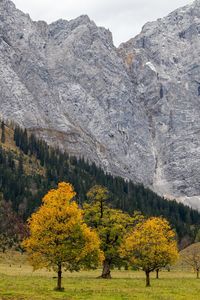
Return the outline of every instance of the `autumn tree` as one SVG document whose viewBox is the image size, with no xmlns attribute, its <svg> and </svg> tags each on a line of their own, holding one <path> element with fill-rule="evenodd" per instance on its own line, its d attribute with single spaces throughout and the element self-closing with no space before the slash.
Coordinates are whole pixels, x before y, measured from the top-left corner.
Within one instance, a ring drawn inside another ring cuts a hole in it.
<svg viewBox="0 0 200 300">
<path fill-rule="evenodd" d="M 57 290 L 62 290 L 61 280 L 62 276 L 62 269 L 73 271 L 77 271 L 83 268 L 93 268 L 97 267 L 102 257 L 102 254 L 99 248 L 100 242 L 97 234 L 86 225 L 83 220 L 83 212 L 74 200 L 76 194 L 71 184 L 63 182 L 59 184 L 57 189 L 50 190 L 44 197 L 42 201 L 42 205 L 36 213 L 33 213 L 28 222 L 30 233 L 30 237 L 23 242 L 23 245 L 28 252 L 31 263 L 35 269 L 46 267 L 50 269 L 52 268 L 58 273 Z"/>
<path fill-rule="evenodd" d="M 195 243 L 189 246 L 180 252 L 180 261 L 186 265 L 192 267 L 196 274 L 197 279 L 199 279 L 200 265 L 200 242 L 196 243 Z"/>
<path fill-rule="evenodd" d="M 125 213 L 118 209 L 110 208 L 107 202 L 109 198 L 109 192 L 106 187 L 100 186 L 94 186 L 88 191 L 87 196 L 90 203 L 84 204 L 85 220 L 87 224 L 96 230 L 100 238 L 101 242 L 101 249 L 104 254 L 103 266 L 102 273 L 100 277 L 108 279 L 111 278 L 111 267 L 118 266 L 123 263 L 122 259 L 119 254 L 119 250 L 124 236 L 127 232 L 129 228 L 133 226 L 137 218 L 132 218 L 129 214 Z"/>
<path fill-rule="evenodd" d="M 171 229 L 169 223 L 164 219 L 157 217 L 153 217 L 148 219 L 143 222 L 138 223 L 130 234 L 126 236 L 123 243 L 121 248 L 121 252 L 122 256 L 126 256 L 129 260 L 131 264 L 139 268 L 142 268 L 146 275 L 146 286 L 150 286 L 150 273 L 155 270 L 159 269 L 175 262 L 178 257 L 177 243 L 176 243 L 174 231 Z"/>
</svg>

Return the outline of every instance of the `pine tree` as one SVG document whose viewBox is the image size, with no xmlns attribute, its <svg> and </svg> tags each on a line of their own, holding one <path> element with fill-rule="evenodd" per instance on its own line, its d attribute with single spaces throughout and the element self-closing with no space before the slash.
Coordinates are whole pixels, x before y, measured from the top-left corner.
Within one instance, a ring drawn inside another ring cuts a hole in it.
<svg viewBox="0 0 200 300">
<path fill-rule="evenodd" d="M 5 143 L 5 124 L 3 120 L 1 123 L 1 132 L 2 130 L 1 135 L 1 143 Z"/>
<path fill-rule="evenodd" d="M 18 166 L 18 173 L 20 176 L 23 175 L 24 171 L 23 166 L 23 155 L 20 153 L 19 161 Z"/>
</svg>

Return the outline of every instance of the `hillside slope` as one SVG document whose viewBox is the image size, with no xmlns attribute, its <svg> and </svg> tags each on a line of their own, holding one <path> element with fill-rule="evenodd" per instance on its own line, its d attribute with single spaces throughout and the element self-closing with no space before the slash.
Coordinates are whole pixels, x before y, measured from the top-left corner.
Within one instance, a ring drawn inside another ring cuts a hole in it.
<svg viewBox="0 0 200 300">
<path fill-rule="evenodd" d="M 140 211 L 147 216 L 163 216 L 167 218 L 176 230 L 179 238 L 179 240 L 186 239 L 187 243 L 193 241 L 200 224 L 200 213 L 174 201 L 169 201 L 160 197 L 149 189 L 145 189 L 143 185 L 137 185 L 132 182 L 126 182 L 122 178 L 109 175 L 104 173 L 102 169 L 81 159 L 78 160 L 74 157 L 50 147 L 43 141 L 37 139 L 34 135 L 19 127 L 13 127 L 13 125 L 4 125 L 5 136 L 2 143 L 2 129 L 0 133 L 0 193 L 2 193 L 6 201 L 11 201 L 14 209 L 25 219 L 41 205 L 41 200 L 43 196 L 50 188 L 54 188 L 59 182 L 64 181 L 72 183 L 77 193 L 77 200 L 80 205 L 87 200 L 86 193 L 93 186 L 97 184 L 106 186 L 110 192 L 110 205 L 119 208 L 132 214 L 135 211 Z"/>
</svg>

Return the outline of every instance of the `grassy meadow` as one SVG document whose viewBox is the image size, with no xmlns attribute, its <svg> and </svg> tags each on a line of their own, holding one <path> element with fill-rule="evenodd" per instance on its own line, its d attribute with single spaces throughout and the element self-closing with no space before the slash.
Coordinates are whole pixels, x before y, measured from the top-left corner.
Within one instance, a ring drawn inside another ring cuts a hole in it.
<svg viewBox="0 0 200 300">
<path fill-rule="evenodd" d="M 110 280 L 96 279 L 101 270 L 91 271 L 84 271 L 77 273 L 63 273 L 63 280 L 64 292 L 57 292 L 52 290 L 56 285 L 55 273 L 44 270 L 33 272 L 31 267 L 28 264 L 25 256 L 14 253 L 5 254 L 0 256 L 0 300 L 52 300 L 56 299 L 71 300 L 126 300 L 139 299 L 144 300 L 148 299 L 157 300 L 177 300 L 182 299 L 187 300 L 200 299 L 200 280 L 195 279 L 195 274 L 191 271 L 183 271 L 180 266 L 178 271 L 175 269 L 169 272 L 165 271 L 160 272 L 160 279 L 155 279 L 155 273 L 151 273 L 151 288 L 145 288 L 145 278 L 143 272 L 135 271 L 121 271 L 115 270 L 112 273 L 114 279 Z"/>
</svg>

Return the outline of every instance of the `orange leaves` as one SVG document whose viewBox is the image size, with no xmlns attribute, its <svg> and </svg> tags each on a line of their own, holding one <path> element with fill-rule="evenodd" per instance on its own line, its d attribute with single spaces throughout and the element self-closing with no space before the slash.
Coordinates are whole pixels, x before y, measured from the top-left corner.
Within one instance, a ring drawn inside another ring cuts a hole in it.
<svg viewBox="0 0 200 300">
<path fill-rule="evenodd" d="M 145 221 L 141 223 L 137 224 L 133 231 L 127 236 L 121 249 L 122 255 L 128 256 L 131 262 L 135 265 L 142 268 L 144 270 L 152 271 L 173 263 L 178 257 L 177 245 L 175 239 L 175 234 L 173 230 L 171 230 L 169 223 L 164 219 L 156 217 L 154 218 L 150 218 Z"/>
<path fill-rule="evenodd" d="M 51 207 L 55 205 L 57 205 L 58 200 L 61 205 L 61 203 L 65 204 L 68 203 L 75 197 L 76 193 L 73 188 L 73 186 L 69 183 L 68 183 L 63 182 L 58 184 L 58 189 L 53 189 L 48 192 L 44 197 L 42 201 L 47 205 L 48 205 Z"/>
<path fill-rule="evenodd" d="M 35 268 L 46 267 L 54 267 L 60 263 L 67 269 L 73 271 L 85 266 L 89 267 L 91 264 L 92 267 L 97 266 L 102 256 L 100 249 L 99 250 L 100 242 L 96 233 L 89 228 L 83 221 L 83 212 L 73 200 L 76 194 L 71 184 L 67 183 L 60 183 L 57 189 L 50 190 L 43 198 L 43 204 L 36 213 L 33 214 L 29 220 L 30 237 L 23 242 L 24 247 L 28 253 L 32 264 Z"/>
</svg>

